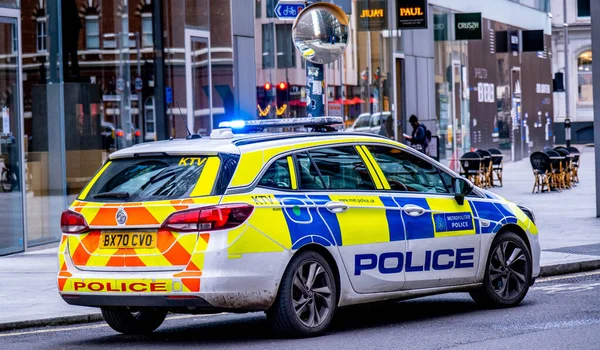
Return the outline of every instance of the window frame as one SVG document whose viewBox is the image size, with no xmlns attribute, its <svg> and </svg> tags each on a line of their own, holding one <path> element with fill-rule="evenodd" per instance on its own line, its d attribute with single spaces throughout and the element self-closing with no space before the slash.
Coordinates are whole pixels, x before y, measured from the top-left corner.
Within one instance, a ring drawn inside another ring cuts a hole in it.
<svg viewBox="0 0 600 350">
<path fill-rule="evenodd" d="M 329 144 L 316 146 L 302 149 L 294 152 L 294 166 L 297 166 L 297 160 L 295 155 L 301 153 L 306 153 L 311 161 L 312 164 L 316 169 L 320 179 L 325 187 L 322 189 L 303 189 L 302 184 L 298 175 L 296 177 L 298 187 L 298 191 L 307 192 L 333 192 L 337 193 L 344 192 L 376 192 L 387 191 L 383 188 L 377 188 L 378 180 L 380 180 L 375 170 L 370 167 L 370 163 L 367 157 L 363 156 L 359 150 L 362 145 L 354 142 L 347 142 L 349 143 Z M 374 188 L 372 190 L 364 189 L 340 189 L 328 188 L 323 176 L 315 161 L 310 153 L 312 151 L 320 149 L 333 148 L 339 148 L 342 147 L 352 147 L 358 156 L 362 161 L 371 179 Z M 296 170 L 295 174 L 299 174 Z"/>
<path fill-rule="evenodd" d="M 592 99 L 587 101 L 581 100 L 580 96 L 581 92 L 581 87 L 586 84 L 580 84 L 580 78 L 583 76 L 592 76 L 593 72 L 593 68 L 592 64 L 593 60 L 593 54 L 591 49 L 585 50 L 577 55 L 576 58 L 577 70 L 576 68 L 577 74 L 577 105 L 582 106 L 592 106 L 594 102 L 592 95 Z M 580 64 L 580 60 L 582 60 L 582 56 L 590 52 L 590 62 L 589 60 L 590 70 L 586 71 L 579 70 Z"/>
<path fill-rule="evenodd" d="M 295 158 L 295 154 L 287 154 L 281 156 L 272 158 L 267 165 L 261 171 L 260 176 L 257 176 L 257 183 L 255 187 L 268 190 L 290 192 L 299 190 L 299 181 L 295 171 L 295 164 L 296 160 Z M 276 188 L 260 185 L 260 181 L 263 179 L 267 172 L 275 163 L 281 159 L 285 159 L 288 165 L 289 172 L 290 178 L 290 182 L 291 188 Z"/>
<path fill-rule="evenodd" d="M 261 63 L 262 69 L 272 69 L 276 68 L 275 47 L 275 23 L 263 23 L 261 26 L 262 33 L 261 44 Z M 267 34 L 268 36 L 269 39 L 267 39 Z"/>
<path fill-rule="evenodd" d="M 48 34 L 47 27 L 47 21 L 46 17 L 36 17 L 36 53 L 44 53 L 48 52 L 47 41 Z M 40 28 L 43 28 L 43 33 L 40 33 Z"/>
<path fill-rule="evenodd" d="M 590 13 L 589 15 L 580 15 L 580 2 L 584 1 L 588 1 L 588 5 L 590 10 L 591 11 L 591 4 L 591 0 L 577 0 L 575 5 L 576 7 L 577 19 L 590 19 L 591 17 L 591 12 Z"/>
<path fill-rule="evenodd" d="M 150 48 L 154 47 L 153 26 L 153 20 L 152 13 L 145 12 L 147 13 L 141 13 L 141 23 L 140 21 L 141 26 L 140 31 L 141 35 L 140 40 L 140 44 L 141 48 Z M 148 31 L 144 31 L 144 22 L 149 20 L 150 24 L 150 30 Z M 144 40 L 145 36 L 151 38 L 147 41 Z"/>
<path fill-rule="evenodd" d="M 377 169 L 383 174 L 383 170 L 377 161 L 377 160 L 373 154 L 368 148 L 369 146 L 386 147 L 399 150 L 401 152 L 405 152 L 411 155 L 429 163 L 436 169 L 444 186 L 447 186 L 441 174 L 444 173 L 451 177 L 453 182 L 456 178 L 460 178 L 461 175 L 453 174 L 434 163 L 429 159 L 421 154 L 413 151 L 409 148 L 404 149 L 390 144 L 372 143 L 364 143 L 363 145 L 375 162 L 373 165 Z M 407 194 L 416 195 L 425 195 L 449 197 L 455 198 L 456 193 L 452 192 L 446 193 L 435 193 L 412 191 L 405 191 L 393 190 L 392 188 L 383 190 L 389 193 Z M 485 198 L 477 189 L 474 189 L 468 197 Z M 453 188 L 451 183 L 449 188 Z M 387 183 L 387 178 L 384 179 Z"/>
<path fill-rule="evenodd" d="M 100 31 L 100 23 L 99 16 L 97 15 L 87 15 L 89 16 L 85 16 L 85 39 L 86 49 L 91 50 L 98 50 L 101 48 Z M 90 34 L 89 30 L 88 29 L 88 24 L 92 22 L 90 21 L 94 21 L 97 25 L 98 30 L 97 34 Z M 89 45 L 89 38 L 94 38 L 92 37 L 97 37 L 98 39 L 98 43 L 97 47 L 93 47 Z"/>
</svg>

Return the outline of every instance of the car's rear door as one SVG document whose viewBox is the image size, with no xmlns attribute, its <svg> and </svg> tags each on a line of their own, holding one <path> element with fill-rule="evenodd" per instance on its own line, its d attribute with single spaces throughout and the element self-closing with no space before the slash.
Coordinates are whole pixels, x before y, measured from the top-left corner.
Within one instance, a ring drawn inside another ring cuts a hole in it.
<svg viewBox="0 0 600 350">
<path fill-rule="evenodd" d="M 405 250 L 404 230 L 398 207 L 386 193 L 370 162 L 366 157 L 362 148 L 355 145 L 314 148 L 296 155 L 296 171 L 300 185 L 300 190 L 308 196 L 312 205 L 317 207 L 318 213 L 325 222 L 335 241 L 331 243 L 337 246 L 354 290 L 360 293 L 367 293 L 400 290 L 404 282 L 401 257 Z"/>
<path fill-rule="evenodd" d="M 407 149 L 385 146 L 367 146 L 368 150 L 377 163 L 390 187 L 390 192 L 393 199 L 402 209 L 402 217 L 406 231 L 407 243 L 404 269 L 406 278 L 405 289 L 426 288 L 475 282 L 480 252 L 480 238 L 476 216 L 468 200 L 461 205 L 455 200 L 452 188 L 452 176 L 444 172 L 425 158 L 417 155 Z"/>
<path fill-rule="evenodd" d="M 83 215 L 90 228 L 89 232 L 73 235 L 67 235 L 69 256 L 78 269 L 100 271 L 122 270 L 143 271 L 182 270 L 194 262 L 193 256 L 195 251 L 199 250 L 208 243 L 208 235 L 203 235 L 198 232 L 177 232 L 160 228 L 165 219 L 174 212 L 203 206 L 218 204 L 221 196 L 215 195 L 219 177 L 227 177 L 227 171 L 222 171 L 221 158 L 217 156 L 172 156 L 154 155 L 112 160 L 108 161 L 81 193 L 70 209 Z"/>
</svg>

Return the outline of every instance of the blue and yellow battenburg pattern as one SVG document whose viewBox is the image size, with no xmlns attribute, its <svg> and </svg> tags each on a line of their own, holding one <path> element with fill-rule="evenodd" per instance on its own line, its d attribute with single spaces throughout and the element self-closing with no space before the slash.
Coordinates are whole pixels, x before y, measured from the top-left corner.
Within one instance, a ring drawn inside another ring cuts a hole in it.
<svg viewBox="0 0 600 350">
<path fill-rule="evenodd" d="M 496 233 L 506 224 L 515 224 L 534 234 L 538 231 L 526 215 L 512 203 L 484 200 L 467 200 L 464 205 L 459 205 L 453 197 L 440 196 L 436 197 L 389 196 L 334 194 L 327 195 L 297 194 L 267 194 L 263 195 L 241 195 L 225 196 L 224 202 L 245 202 L 255 205 L 255 211 L 248 224 L 255 231 L 252 235 L 263 233 L 271 240 L 269 251 L 296 250 L 307 244 L 316 243 L 325 246 L 345 246 L 391 242 L 398 241 Z M 348 211 L 340 214 L 334 214 L 325 208 L 325 204 L 332 201 L 346 203 L 350 207 Z M 238 254 L 263 251 L 258 243 L 245 242 L 245 249 L 232 248 Z M 421 216 L 411 216 L 402 210 L 406 205 L 416 205 L 427 211 Z M 235 240 L 243 232 L 235 232 L 230 240 L 232 247 L 236 247 Z"/>
</svg>

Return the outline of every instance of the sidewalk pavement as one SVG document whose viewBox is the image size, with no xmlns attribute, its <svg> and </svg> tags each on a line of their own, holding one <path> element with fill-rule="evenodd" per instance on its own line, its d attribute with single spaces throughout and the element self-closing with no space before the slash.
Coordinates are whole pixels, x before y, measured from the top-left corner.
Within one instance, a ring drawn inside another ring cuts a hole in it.
<svg viewBox="0 0 600 350">
<path fill-rule="evenodd" d="M 595 218 L 595 188 L 594 157 L 593 148 L 584 148 L 581 156 L 580 183 L 573 189 L 553 193 L 531 194 L 533 177 L 528 160 L 514 163 L 507 162 L 504 166 L 504 187 L 495 187 L 492 191 L 514 202 L 530 207 L 534 212 L 540 233 L 542 274 L 546 276 L 600 268 L 600 219 Z M 9 256 L 0 258 L 0 279 L 2 283 L 0 290 L 0 331 L 19 328 L 89 322 L 101 320 L 100 310 L 93 308 L 68 306 L 58 295 L 55 276 L 57 272 L 56 248 Z"/>
</svg>

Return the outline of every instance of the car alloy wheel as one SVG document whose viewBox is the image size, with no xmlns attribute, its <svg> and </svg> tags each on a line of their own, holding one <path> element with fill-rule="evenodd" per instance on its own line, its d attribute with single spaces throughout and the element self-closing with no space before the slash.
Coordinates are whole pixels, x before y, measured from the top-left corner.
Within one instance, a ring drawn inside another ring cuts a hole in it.
<svg viewBox="0 0 600 350">
<path fill-rule="evenodd" d="M 484 279 L 481 287 L 470 292 L 471 298 L 481 306 L 499 308 L 516 306 L 521 302 L 527 293 L 532 280 L 532 263 L 531 252 L 523 239 L 515 233 L 509 232 L 504 232 L 496 237 L 491 245 L 488 255 Z"/>
<path fill-rule="evenodd" d="M 287 336 L 296 337 L 302 337 L 317 336 L 326 330 L 334 317 L 338 299 L 337 292 L 338 285 L 330 263 L 318 252 L 311 250 L 305 250 L 295 254 L 288 265 L 282 277 L 277 296 L 272 306 L 266 313 L 269 322 L 274 331 Z"/>
<path fill-rule="evenodd" d="M 515 242 L 506 241 L 496 247 L 489 265 L 489 278 L 495 292 L 498 296 L 504 299 L 514 299 L 521 293 L 528 284 L 526 277 L 527 272 L 529 269 L 528 262 L 524 252 Z"/>
<path fill-rule="evenodd" d="M 299 320 L 308 327 L 318 327 L 327 319 L 333 302 L 332 297 L 331 279 L 322 265 L 315 261 L 308 261 L 301 265 L 296 271 L 293 278 L 292 291 L 291 290 L 294 309 Z"/>
</svg>

